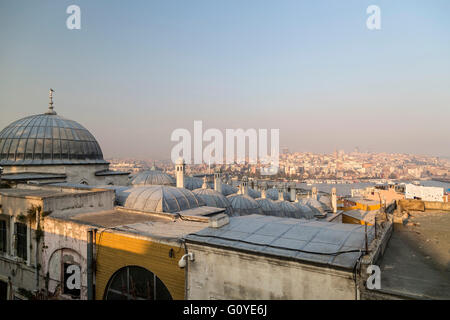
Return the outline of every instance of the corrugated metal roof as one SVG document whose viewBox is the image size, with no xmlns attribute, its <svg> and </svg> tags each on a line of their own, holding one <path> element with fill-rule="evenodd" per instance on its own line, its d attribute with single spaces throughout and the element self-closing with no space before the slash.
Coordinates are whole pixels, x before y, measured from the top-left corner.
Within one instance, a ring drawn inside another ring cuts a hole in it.
<svg viewBox="0 0 450 320">
<path fill-rule="evenodd" d="M 211 245 L 288 258 L 297 260 L 323 264 L 352 270 L 356 263 L 361 251 L 365 251 L 365 235 L 364 226 L 348 224 L 326 222 L 257 215 L 249 215 L 240 217 L 232 217 L 229 224 L 218 229 L 208 228 L 186 236 L 187 241 Z M 373 227 L 368 227 L 368 235 L 369 243 L 374 237 Z"/>
</svg>

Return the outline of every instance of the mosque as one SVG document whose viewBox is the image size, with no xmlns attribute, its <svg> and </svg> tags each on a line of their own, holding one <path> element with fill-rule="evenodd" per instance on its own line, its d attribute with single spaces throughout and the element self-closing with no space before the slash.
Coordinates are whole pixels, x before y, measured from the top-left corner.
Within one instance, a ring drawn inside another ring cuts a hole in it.
<svg viewBox="0 0 450 320">
<path fill-rule="evenodd" d="M 109 163 L 103 159 L 103 153 L 95 137 L 83 126 L 77 122 L 58 115 L 54 109 L 53 96 L 54 91 L 50 88 L 48 109 L 45 113 L 26 117 L 13 122 L 0 132 L 0 165 L 3 169 L 2 181 L 10 184 L 25 183 L 30 181 L 49 182 L 67 182 L 88 185 L 123 185 L 127 183 L 128 172 L 109 171 Z"/>
<path fill-rule="evenodd" d="M 176 178 L 154 167 L 150 170 L 142 172 L 129 179 L 129 172 L 110 171 L 108 162 L 104 160 L 101 148 L 94 136 L 83 126 L 75 121 L 67 119 L 57 114 L 54 107 L 53 92 L 50 88 L 48 109 L 45 113 L 26 117 L 13 122 L 0 132 L 0 165 L 3 170 L 2 181 L 12 186 L 19 183 L 60 183 L 110 187 L 116 191 L 118 205 L 124 205 L 129 196 L 137 203 L 150 203 L 146 197 L 161 201 L 168 201 L 167 197 L 175 199 L 186 197 L 188 203 L 195 203 L 199 206 L 206 204 L 211 207 L 224 208 L 228 215 L 235 216 L 254 214 L 272 215 L 273 216 L 310 219 L 322 215 L 327 211 L 333 211 L 331 198 L 322 196 L 320 202 L 316 194 L 311 198 L 299 200 L 293 185 L 288 194 L 284 185 L 268 189 L 266 183 L 249 186 L 247 177 L 242 178 L 239 189 L 223 182 L 220 173 L 214 174 L 214 182 L 208 182 L 206 178 L 192 177 L 185 176 L 184 160 L 176 164 Z M 171 210 L 168 205 L 164 210 Z M 177 187 L 185 190 L 176 190 Z"/>
<path fill-rule="evenodd" d="M 13 122 L 0 132 L 0 258 L 0 288 L 6 288 L 0 296 L 11 299 L 44 294 L 45 298 L 64 299 L 123 299 L 274 298 L 353 298 L 357 289 L 353 277 L 354 267 L 367 240 L 362 226 L 343 225 L 341 214 L 337 210 L 336 192 L 332 191 L 331 195 L 319 195 L 315 187 L 309 196 L 299 193 L 295 185 L 280 183 L 269 189 L 269 181 L 256 182 L 244 176 L 236 187 L 217 170 L 212 179 L 186 176 L 186 164 L 182 158 L 175 163 L 175 177 L 155 167 L 130 177 L 128 172 L 111 171 L 96 138 L 81 124 L 57 115 L 53 103 L 53 90 L 50 90 L 48 111 L 43 114 L 30 116 Z M 307 292 L 287 278 L 293 271 L 307 288 L 325 282 L 323 275 L 325 271 L 329 289 Z M 78 267 L 81 286 L 75 289 L 65 286 L 73 267 Z M 268 275 L 292 286 L 290 290 L 277 292 L 269 283 Z M 232 267 L 247 270 L 248 274 L 227 270 Z M 347 289 L 342 292 L 332 290 L 342 284 Z M 227 286 L 228 281 L 236 282 L 231 291 Z M 242 265 L 256 259 L 260 262 Z M 334 252 L 345 254 L 335 258 Z M 261 287 L 253 291 L 255 284 Z M 189 268 L 183 269 L 188 262 Z"/>
</svg>

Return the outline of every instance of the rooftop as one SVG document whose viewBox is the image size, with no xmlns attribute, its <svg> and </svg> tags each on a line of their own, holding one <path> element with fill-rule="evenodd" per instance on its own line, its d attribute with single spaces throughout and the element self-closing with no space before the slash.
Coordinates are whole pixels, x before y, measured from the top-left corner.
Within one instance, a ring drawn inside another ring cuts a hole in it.
<svg viewBox="0 0 450 320">
<path fill-rule="evenodd" d="M 144 237 L 171 240 L 179 239 L 190 233 L 196 232 L 209 226 L 207 218 L 203 221 L 197 220 L 196 221 L 178 217 L 175 215 L 162 216 L 153 214 L 139 213 L 118 208 L 118 209 L 76 214 L 69 217 L 53 216 L 51 217 L 61 220 L 67 220 L 82 224 L 100 228 L 106 228 L 111 231 L 133 234 L 137 236 Z"/>
<path fill-rule="evenodd" d="M 409 221 L 406 225 L 394 224 L 394 231 L 384 254 L 379 263 L 381 271 L 381 291 L 390 294 L 402 297 L 425 299 L 450 299 L 450 235 L 449 231 L 450 219 L 450 212 L 425 212 L 411 211 Z"/>
<path fill-rule="evenodd" d="M 281 257 L 305 262 L 332 266 L 352 270 L 365 247 L 365 227 L 360 225 L 335 223 L 257 215 L 247 215 L 249 216 L 234 217 L 230 218 L 230 223 L 220 228 L 207 228 L 186 236 L 186 240 L 191 242 L 243 251 L 255 252 L 264 255 Z M 373 238 L 373 228 L 368 226 L 368 235 L 369 243 Z"/>
</svg>

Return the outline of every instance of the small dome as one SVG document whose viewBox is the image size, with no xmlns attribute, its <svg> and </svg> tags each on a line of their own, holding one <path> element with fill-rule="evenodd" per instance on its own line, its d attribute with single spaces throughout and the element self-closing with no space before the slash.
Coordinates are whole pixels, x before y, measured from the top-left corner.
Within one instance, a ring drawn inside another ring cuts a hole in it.
<svg viewBox="0 0 450 320">
<path fill-rule="evenodd" d="M 312 198 L 305 198 L 300 200 L 300 203 L 304 204 L 311 208 L 313 210 L 314 214 L 322 214 L 326 211 L 323 208 L 322 204 L 319 201 Z"/>
<path fill-rule="evenodd" d="M 331 200 L 330 196 L 320 195 L 322 196 L 319 196 L 318 200 L 322 205 L 322 207 L 326 210 L 331 210 L 332 207 Z"/>
<path fill-rule="evenodd" d="M 172 213 L 198 207 L 205 205 L 204 201 L 188 190 L 183 188 L 178 188 L 170 186 L 162 186 L 154 185 L 156 186 L 134 187 L 120 193 L 123 195 L 128 194 L 124 202 L 123 206 L 130 209 L 151 212 L 163 212 Z"/>
<path fill-rule="evenodd" d="M 254 198 L 254 199 L 262 197 L 261 196 L 261 192 L 249 187 L 248 188 L 248 193 L 250 197 Z"/>
<path fill-rule="evenodd" d="M 257 198 L 259 199 L 255 199 L 255 200 L 261 208 L 263 212 L 263 214 L 267 215 L 280 217 L 284 216 L 283 212 L 280 208 L 273 200 L 266 198 Z"/>
<path fill-rule="evenodd" d="M 139 173 L 135 176 L 131 182 L 131 184 L 135 186 L 156 185 L 162 185 L 175 186 L 175 179 L 171 176 L 170 175 L 158 170 L 151 170 L 147 171 L 144 171 Z"/>
<path fill-rule="evenodd" d="M 287 201 L 282 201 L 278 200 L 274 202 L 279 206 L 279 210 L 281 210 L 284 215 L 284 217 L 297 218 L 298 218 L 300 214 L 300 210 L 292 203 Z"/>
<path fill-rule="evenodd" d="M 84 127 L 75 121 L 66 119 L 54 113 L 49 113 L 29 116 L 16 121 L 9 125 L 0 132 L 0 165 L 38 165 L 67 164 L 108 164 L 103 158 L 102 152 L 98 143 L 92 134 Z"/>
<path fill-rule="evenodd" d="M 299 218 L 310 219 L 314 218 L 314 211 L 309 207 L 307 205 L 300 202 L 293 202 L 293 203 L 299 210 Z"/>
<path fill-rule="evenodd" d="M 184 187 L 189 190 L 193 190 L 201 188 L 203 184 L 203 179 L 198 177 L 194 177 L 186 176 L 184 178 Z M 208 186 L 210 187 L 214 187 L 213 186 L 212 184 L 208 182 Z"/>
<path fill-rule="evenodd" d="M 263 212 L 261 208 L 257 202 L 252 198 L 250 196 L 238 194 L 234 194 L 227 197 L 230 202 L 235 214 L 240 216 L 254 214 L 263 214 Z"/>
<path fill-rule="evenodd" d="M 221 193 L 209 188 L 200 188 L 192 191 L 196 196 L 200 198 L 205 202 L 207 206 L 219 208 L 226 208 L 225 213 L 230 216 L 234 215 L 233 214 L 233 209 L 229 201 L 226 196 L 225 196 Z"/>
<path fill-rule="evenodd" d="M 271 199 L 274 200 L 279 200 L 278 197 L 278 193 L 279 193 L 277 188 L 271 188 L 266 191 L 266 197 Z M 290 200 L 290 196 L 289 193 L 285 192 L 283 192 L 284 198 L 284 200 L 288 201 Z"/>
<path fill-rule="evenodd" d="M 223 183 L 222 186 L 222 194 L 225 196 L 227 196 L 238 192 L 238 188 L 232 186 L 228 184 Z"/>
</svg>

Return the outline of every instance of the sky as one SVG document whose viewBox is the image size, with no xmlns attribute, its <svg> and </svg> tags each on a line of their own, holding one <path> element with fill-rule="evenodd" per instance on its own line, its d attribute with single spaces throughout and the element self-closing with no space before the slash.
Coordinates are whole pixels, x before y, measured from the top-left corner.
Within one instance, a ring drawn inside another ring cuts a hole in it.
<svg viewBox="0 0 450 320">
<path fill-rule="evenodd" d="M 292 151 L 330 153 L 337 149 L 352 151 L 357 145 L 361 151 L 423 154 L 450 157 L 450 1 L 378 0 L 315 1 L 285 0 L 276 1 L 254 0 L 181 0 L 149 1 L 94 0 L 48 1 L 0 0 L 0 129 L 19 118 L 47 111 L 49 88 L 53 88 L 55 108 L 59 115 L 77 121 L 90 130 L 99 142 L 106 157 L 122 157 L 168 159 L 175 143 L 170 141 L 171 133 L 178 128 L 185 128 L 192 132 L 194 120 L 202 120 L 204 129 L 280 129 L 280 143 Z M 67 7 L 74 4 L 81 8 L 81 30 L 70 30 L 66 27 Z M 378 5 L 381 11 L 381 30 L 369 30 L 366 25 L 368 5 Z"/>
</svg>

